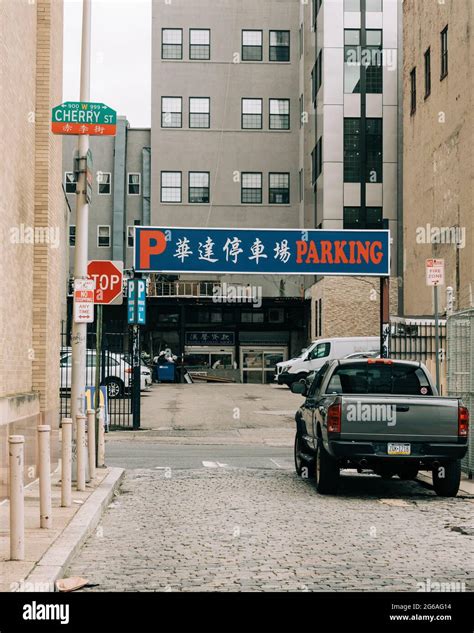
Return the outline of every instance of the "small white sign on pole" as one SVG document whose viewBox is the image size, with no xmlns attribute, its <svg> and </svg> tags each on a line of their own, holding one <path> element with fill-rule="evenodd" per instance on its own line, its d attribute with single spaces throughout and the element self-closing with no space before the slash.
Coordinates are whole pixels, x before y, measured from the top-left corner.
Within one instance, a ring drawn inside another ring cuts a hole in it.
<svg viewBox="0 0 474 633">
<path fill-rule="evenodd" d="M 444 259 L 432 259 L 426 259 L 426 284 L 429 286 L 439 286 L 445 284 L 445 272 Z"/>
<path fill-rule="evenodd" d="M 94 320 L 94 301 L 95 281 L 88 279 L 76 279 L 74 282 L 74 321 L 77 323 L 92 323 Z"/>
</svg>

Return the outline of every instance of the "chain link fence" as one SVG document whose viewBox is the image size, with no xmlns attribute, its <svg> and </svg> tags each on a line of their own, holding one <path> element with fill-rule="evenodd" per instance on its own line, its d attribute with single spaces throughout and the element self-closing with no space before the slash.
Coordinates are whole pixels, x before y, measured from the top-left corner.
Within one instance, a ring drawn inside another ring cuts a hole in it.
<svg viewBox="0 0 474 633">
<path fill-rule="evenodd" d="M 474 308 L 454 314 L 448 318 L 447 329 L 447 381 L 448 395 L 454 397 L 461 398 L 469 410 L 472 421 L 474 406 Z M 471 430 L 469 438 L 469 446 L 467 454 L 462 463 L 463 470 L 472 478 L 474 467 L 474 444 Z"/>
</svg>

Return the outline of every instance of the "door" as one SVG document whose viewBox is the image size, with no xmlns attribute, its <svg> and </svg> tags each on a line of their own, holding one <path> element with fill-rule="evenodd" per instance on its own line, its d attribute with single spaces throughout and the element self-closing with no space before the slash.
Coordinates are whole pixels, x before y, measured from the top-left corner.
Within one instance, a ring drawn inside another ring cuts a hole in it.
<svg viewBox="0 0 474 633">
<path fill-rule="evenodd" d="M 243 383 L 264 384 L 272 383 L 274 378 L 276 364 L 283 361 L 287 360 L 287 347 L 254 347 L 246 346 L 241 348 L 240 353 L 240 358 L 241 378 Z"/>
</svg>

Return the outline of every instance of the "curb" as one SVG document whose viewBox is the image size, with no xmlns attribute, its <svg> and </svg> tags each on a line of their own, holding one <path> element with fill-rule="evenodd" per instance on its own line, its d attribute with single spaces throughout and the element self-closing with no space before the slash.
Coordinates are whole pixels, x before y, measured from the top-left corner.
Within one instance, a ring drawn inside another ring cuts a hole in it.
<svg viewBox="0 0 474 633">
<path fill-rule="evenodd" d="M 62 577 L 72 559 L 98 524 L 104 511 L 110 502 L 116 490 L 122 482 L 125 472 L 123 468 L 110 468 L 110 472 L 92 494 L 87 499 L 61 534 L 45 553 L 25 580 L 25 583 L 35 583 L 35 586 L 48 587 L 47 591 L 55 591 L 55 581 Z"/>
<path fill-rule="evenodd" d="M 460 482 L 459 492 L 465 495 L 470 496 L 474 496 L 473 482 L 469 480 L 461 478 L 461 484 Z M 432 477 L 424 473 L 419 473 L 416 478 L 424 483 L 429 484 L 432 488 Z"/>
</svg>

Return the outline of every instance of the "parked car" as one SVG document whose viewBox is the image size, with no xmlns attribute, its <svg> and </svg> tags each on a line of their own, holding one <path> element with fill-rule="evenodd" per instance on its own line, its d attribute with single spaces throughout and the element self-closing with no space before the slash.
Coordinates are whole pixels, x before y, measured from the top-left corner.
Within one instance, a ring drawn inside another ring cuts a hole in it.
<svg viewBox="0 0 474 633">
<path fill-rule="evenodd" d="M 337 492 L 341 469 L 354 468 L 359 471 L 370 470 L 387 479 L 397 474 L 401 479 L 414 479 L 420 470 L 432 471 L 434 491 L 440 496 L 455 496 L 460 488 L 461 460 L 467 452 L 469 412 L 460 399 L 438 396 L 431 376 L 425 366 L 418 362 L 383 359 L 327 361 L 317 374 L 309 388 L 304 381 L 292 384 L 292 392 L 305 395 L 305 401 L 295 415 L 296 429 L 294 450 L 296 473 L 315 479 L 318 492 L 331 495 Z"/>
<path fill-rule="evenodd" d="M 130 389 L 132 384 L 132 366 L 125 360 L 121 354 L 105 351 L 105 377 L 102 384 L 107 386 L 108 398 L 116 398 L 123 397 L 126 391 Z M 62 391 L 67 391 L 71 389 L 72 359 L 72 353 L 70 349 L 64 353 L 64 347 L 60 360 L 60 387 Z M 86 358 L 86 385 L 95 385 L 96 363 L 96 351 L 88 348 Z M 142 368 L 140 384 L 141 391 L 148 386 L 147 380 L 151 381 L 151 371 L 147 368 Z M 147 373 L 145 376 L 145 369 Z"/>
<path fill-rule="evenodd" d="M 302 351 L 301 355 L 288 361 L 284 361 L 276 364 L 276 368 L 275 381 L 281 385 L 285 384 L 291 387 L 294 382 L 307 378 L 309 374 L 320 369 L 326 361 L 336 359 L 341 359 L 349 354 L 365 352 L 378 352 L 380 345 L 380 339 L 377 337 L 341 337 L 339 338 L 323 338 L 313 341 L 309 347 Z"/>
</svg>

